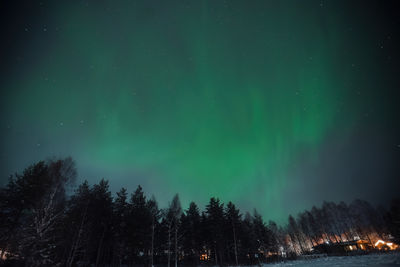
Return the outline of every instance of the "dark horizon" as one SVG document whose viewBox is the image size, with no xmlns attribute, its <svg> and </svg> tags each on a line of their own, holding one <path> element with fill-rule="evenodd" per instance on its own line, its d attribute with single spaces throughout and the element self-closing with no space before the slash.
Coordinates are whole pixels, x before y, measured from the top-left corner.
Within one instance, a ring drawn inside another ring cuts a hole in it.
<svg viewBox="0 0 400 267">
<path fill-rule="evenodd" d="M 248 209 L 243 209 L 232 200 L 228 199 L 223 201 L 218 195 L 213 195 L 203 203 L 190 200 L 187 205 L 182 205 L 182 211 L 186 212 L 190 208 L 190 204 L 193 203 L 203 212 L 211 199 L 217 199 L 225 208 L 228 203 L 231 203 L 238 207 L 240 211 L 240 215 L 244 217 L 247 213 L 252 216 L 256 213 L 261 215 L 263 220 L 267 224 L 270 222 L 276 223 L 280 227 L 287 227 L 289 223 L 287 218 L 291 217 L 298 218 L 299 215 L 303 213 L 311 210 L 314 208 L 320 209 L 324 207 L 324 205 L 333 203 L 336 204 L 344 203 L 345 205 L 350 206 L 359 201 L 367 201 L 361 198 L 356 198 L 348 200 L 334 200 L 324 199 L 319 203 L 315 203 L 305 208 L 294 213 L 287 213 L 285 218 L 281 221 L 276 221 L 263 214 L 260 214 L 260 206 L 255 206 Z M 159 203 L 157 195 L 149 194 L 143 186 L 139 184 L 133 189 L 128 188 L 122 184 L 115 192 L 111 189 L 116 187 L 112 185 L 112 180 L 108 179 L 104 177 L 93 182 L 90 182 L 86 179 L 82 180 L 76 177 L 65 186 L 65 192 L 68 201 L 70 198 L 77 194 L 77 190 L 84 184 L 92 188 L 97 186 L 103 182 L 106 182 L 111 195 L 112 201 L 116 200 L 121 190 L 126 190 L 128 199 L 134 195 L 136 191 L 140 188 L 145 198 L 149 200 L 155 200 L 160 210 L 167 210 L 169 207 L 173 198 L 169 199 L 166 203 Z M 50 162 L 71 160 L 76 167 L 77 163 L 73 158 L 69 157 L 63 158 L 49 158 L 35 162 L 26 166 L 21 172 L 17 172 L 10 176 L 6 183 L 0 187 L 1 188 L 7 188 L 10 182 L 10 178 L 14 180 L 23 177 L 26 170 L 40 163 L 51 164 Z M 371 207 L 382 213 L 389 212 L 391 206 L 399 197 L 393 197 L 395 198 L 389 199 L 387 203 L 380 203 L 376 204 L 372 203 Z M 172 196 L 180 196 L 180 192 L 174 192 Z M 75 169 L 77 176 L 79 176 L 79 171 Z"/>
<path fill-rule="evenodd" d="M 226 266 L 264 266 L 269 263 L 286 262 L 292 267 L 297 258 L 312 266 L 321 266 L 311 258 L 324 258 L 330 256 L 342 256 L 340 260 L 336 257 L 331 258 L 328 266 L 343 261 L 344 256 L 356 256 L 359 262 L 371 262 L 366 257 L 369 253 L 376 257 L 373 261 L 383 264 L 388 260 L 392 262 L 398 255 L 400 240 L 400 199 L 393 199 L 389 209 L 375 208 L 367 201 L 357 200 L 349 204 L 344 203 L 324 202 L 322 207 L 313 207 L 294 216 L 290 215 L 286 225 L 280 226 L 272 221 L 267 221 L 255 210 L 251 213 L 241 211 L 233 202 L 224 203 L 212 196 L 204 208 L 191 201 L 189 208 L 183 208 L 177 193 L 166 207 L 161 210 L 155 197 L 148 198 L 140 185 L 131 194 L 123 187 L 113 199 L 108 182 L 103 179 L 92 186 L 86 181 L 78 186 L 70 197 L 66 197 L 66 190 L 76 180 L 77 173 L 74 161 L 70 158 L 60 160 L 42 161 L 27 167 L 22 174 L 12 178 L 5 187 L 0 187 L 0 264 L 7 266 L 110 266 L 172 266 L 197 266 L 201 265 Z"/>
</svg>

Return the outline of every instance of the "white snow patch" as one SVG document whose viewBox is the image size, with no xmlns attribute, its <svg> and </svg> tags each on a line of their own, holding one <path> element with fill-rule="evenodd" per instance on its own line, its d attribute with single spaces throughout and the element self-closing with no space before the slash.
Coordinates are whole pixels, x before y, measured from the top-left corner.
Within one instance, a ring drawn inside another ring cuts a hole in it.
<svg viewBox="0 0 400 267">
<path fill-rule="evenodd" d="M 297 267 L 318 266 L 322 267 L 331 266 L 386 266 L 386 267 L 393 266 L 400 266 L 400 253 L 392 253 L 388 254 L 375 254 L 352 256 L 335 256 L 319 258 L 307 260 L 301 260 L 289 261 L 282 263 L 268 264 L 264 264 L 263 267 L 293 266 Z"/>
</svg>

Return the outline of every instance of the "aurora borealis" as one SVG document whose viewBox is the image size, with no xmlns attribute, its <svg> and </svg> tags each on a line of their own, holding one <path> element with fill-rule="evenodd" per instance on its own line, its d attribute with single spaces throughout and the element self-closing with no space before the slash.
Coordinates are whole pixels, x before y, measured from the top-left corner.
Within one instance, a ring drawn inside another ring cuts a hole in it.
<svg viewBox="0 0 400 267">
<path fill-rule="evenodd" d="M 289 213 L 299 211 L 327 200 L 351 200 L 361 198 L 383 203 L 398 193 L 400 144 L 398 111 L 399 91 L 399 20 L 394 6 L 390 2 L 340 1 L 122 1 L 32 1 L 28 4 L 2 4 L 3 39 L 1 59 L 1 128 L 0 167 L 1 181 L 5 184 L 9 175 L 36 161 L 50 157 L 72 156 L 77 164 L 80 179 L 94 183 L 103 177 L 109 180 L 114 192 L 124 185 L 131 193 L 139 183 L 148 194 L 154 194 L 163 207 L 177 191 L 186 206 L 191 199 L 204 205 L 211 196 L 233 201 L 246 210 L 256 207 L 268 219 L 283 221 Z"/>
</svg>

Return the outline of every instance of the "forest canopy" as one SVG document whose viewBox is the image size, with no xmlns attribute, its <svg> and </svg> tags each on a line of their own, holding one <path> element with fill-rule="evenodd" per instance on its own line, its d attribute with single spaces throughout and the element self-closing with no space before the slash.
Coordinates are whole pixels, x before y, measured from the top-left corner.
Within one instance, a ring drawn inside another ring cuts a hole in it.
<svg viewBox="0 0 400 267">
<path fill-rule="evenodd" d="M 30 266 L 84 266 L 109 264 L 113 266 L 119 266 L 123 264 L 135 264 L 151 266 L 155 264 L 180 264 L 195 265 L 201 262 L 218 265 L 239 264 L 251 265 L 286 257 L 310 253 L 320 244 L 341 243 L 353 240 L 367 240 L 371 243 L 379 239 L 393 238 L 397 243 L 399 239 L 399 200 L 394 200 L 389 210 L 380 207 L 376 208 L 362 200 L 356 200 L 349 204 L 343 203 L 324 202 L 321 207 L 314 207 L 295 216 L 289 216 L 287 225 L 278 226 L 274 221 L 265 222 L 255 208 L 252 213 L 246 212 L 242 213 L 232 202 L 222 203 L 216 196 L 210 199 L 204 210 L 200 210 L 196 203 L 191 202 L 187 210 L 182 209 L 178 194 L 176 194 L 165 209 L 160 209 L 155 197 L 148 198 L 140 185 L 131 194 L 124 187 L 113 196 L 107 180 L 102 179 L 97 184 L 91 185 L 86 181 L 76 186 L 77 173 L 74 161 L 70 158 L 56 160 L 40 161 L 26 168 L 22 173 L 10 177 L 9 181 L 0 191 L 0 260 L 13 261 Z"/>
</svg>

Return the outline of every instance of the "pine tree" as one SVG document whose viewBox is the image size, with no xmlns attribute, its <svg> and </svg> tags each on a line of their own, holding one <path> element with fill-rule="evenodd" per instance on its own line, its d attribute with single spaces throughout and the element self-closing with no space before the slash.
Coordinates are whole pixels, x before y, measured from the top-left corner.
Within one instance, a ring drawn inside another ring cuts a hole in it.
<svg viewBox="0 0 400 267">
<path fill-rule="evenodd" d="M 92 260 L 96 266 L 106 263 L 110 261 L 112 248 L 111 249 L 112 231 L 112 216 L 113 212 L 111 192 L 109 190 L 109 186 L 108 181 L 102 179 L 99 183 L 94 185 L 91 194 L 91 204 L 90 208 L 91 222 L 92 231 L 90 247 L 92 248 Z"/>
<path fill-rule="evenodd" d="M 151 245 L 151 238 L 150 240 L 151 232 L 151 224 L 152 220 L 147 201 L 141 186 L 139 185 L 131 197 L 130 204 L 129 230 L 129 244 L 132 251 L 133 259 L 130 259 L 137 263 L 144 264 L 148 257 L 149 252 Z"/>
<path fill-rule="evenodd" d="M 254 230 L 253 219 L 253 218 L 249 212 L 246 212 L 242 223 L 242 230 L 240 234 L 241 246 L 240 253 L 240 257 L 245 264 L 248 265 L 253 265 L 255 262 L 255 255 L 257 254 L 258 246 L 257 238 Z"/>
<path fill-rule="evenodd" d="M 147 206 L 150 213 L 151 219 L 151 240 L 150 259 L 150 266 L 153 267 L 154 265 L 154 249 L 156 230 L 157 225 L 158 227 L 159 220 L 161 217 L 161 213 L 158 207 L 157 201 L 156 200 L 154 196 L 147 202 Z"/>
<path fill-rule="evenodd" d="M 262 218 L 261 214 L 258 213 L 256 209 L 254 209 L 253 214 L 253 229 L 256 239 L 257 244 L 257 248 L 256 253 L 258 261 L 258 264 L 261 265 L 261 261 L 264 260 L 264 256 L 267 249 L 267 246 L 270 235 L 269 231 L 264 222 Z"/>
<path fill-rule="evenodd" d="M 194 202 L 191 202 L 188 209 L 185 214 L 182 215 L 181 224 L 181 230 L 183 237 L 182 246 L 183 244 L 184 252 L 188 262 L 192 265 L 198 265 L 199 262 L 200 252 L 202 250 L 201 237 L 201 219 L 200 212 L 197 206 Z"/>
<path fill-rule="evenodd" d="M 223 256 L 223 245 L 224 241 L 223 238 L 224 216 L 224 209 L 223 205 L 218 198 L 211 198 L 209 203 L 206 207 L 206 216 L 207 214 L 206 220 L 207 224 L 206 226 L 209 233 L 209 248 L 213 251 L 215 264 L 218 265 L 218 264 L 222 265 L 223 263 L 222 254 Z"/>
<path fill-rule="evenodd" d="M 225 213 L 226 219 L 227 217 L 228 224 L 231 229 L 232 236 L 231 240 L 233 241 L 233 248 L 236 266 L 240 265 L 239 264 L 238 259 L 238 244 L 237 233 L 240 227 L 241 223 L 241 216 L 240 212 L 235 206 L 232 202 L 228 202 Z"/>
<path fill-rule="evenodd" d="M 268 247 L 269 251 L 270 251 L 277 254 L 280 252 L 280 247 L 284 246 L 283 245 L 281 241 L 280 234 L 278 226 L 275 222 L 270 220 L 267 227 L 269 231 L 270 235 L 269 236 Z"/>
<path fill-rule="evenodd" d="M 113 223 L 114 245 L 114 251 L 113 255 L 115 259 L 113 262 L 119 265 L 124 264 L 126 259 L 125 259 L 129 252 L 127 249 L 128 222 L 127 221 L 129 217 L 129 206 L 127 201 L 128 195 L 126 188 L 122 188 L 118 193 L 117 191 L 117 196 L 114 202 L 113 209 Z"/>
</svg>

